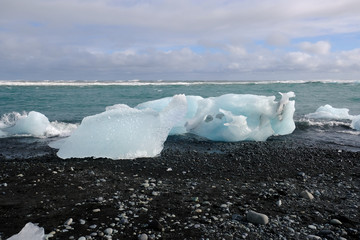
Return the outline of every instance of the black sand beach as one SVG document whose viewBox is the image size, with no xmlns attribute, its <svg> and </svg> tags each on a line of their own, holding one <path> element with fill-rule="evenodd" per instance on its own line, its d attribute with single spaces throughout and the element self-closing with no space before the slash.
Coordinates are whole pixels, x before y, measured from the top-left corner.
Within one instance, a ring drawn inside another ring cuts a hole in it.
<svg viewBox="0 0 360 240">
<path fill-rule="evenodd" d="M 180 138 L 167 140 L 162 156 L 151 159 L 121 160 L 117 161 L 105 159 L 77 159 L 63 160 L 56 157 L 55 152 L 48 147 L 47 154 L 26 159 L 0 157 L 0 239 L 5 239 L 19 232 L 26 223 L 33 222 L 44 228 L 49 239 L 231 239 L 360 239 L 360 152 L 349 152 L 323 146 L 309 146 L 297 142 L 281 140 L 272 140 L 265 142 L 222 143 L 184 140 Z M 251 210 L 268 216 L 268 224 L 265 216 L 251 218 Z M 6 148 L 3 141 L 1 148 Z M 30 147 L 24 151 L 32 151 Z"/>
</svg>

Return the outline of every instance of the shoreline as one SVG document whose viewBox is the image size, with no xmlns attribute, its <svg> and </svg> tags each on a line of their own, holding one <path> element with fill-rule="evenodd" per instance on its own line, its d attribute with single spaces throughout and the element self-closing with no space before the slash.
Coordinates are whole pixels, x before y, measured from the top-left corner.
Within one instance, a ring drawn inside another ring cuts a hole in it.
<svg viewBox="0 0 360 240">
<path fill-rule="evenodd" d="M 280 239 L 284 237 L 288 239 L 340 239 L 359 239 L 360 235 L 360 152 L 352 152 L 318 146 L 306 146 L 300 143 L 279 141 L 226 143 L 193 141 L 167 141 L 161 156 L 149 159 L 121 160 L 95 159 L 59 159 L 50 148 L 47 155 L 25 159 L 7 159 L 0 155 L 0 239 L 5 239 L 17 233 L 29 222 L 37 223 L 44 228 L 46 234 L 53 233 L 51 239 L 77 239 L 84 237 L 95 239 L 138 239 L 143 233 L 150 239 Z M 247 217 L 249 210 L 264 214 L 270 219 L 267 225 L 252 223 Z M 312 200 L 299 196 L 305 189 L 313 196 Z M 63 224 L 71 217 L 73 221 L 70 225 Z"/>
</svg>

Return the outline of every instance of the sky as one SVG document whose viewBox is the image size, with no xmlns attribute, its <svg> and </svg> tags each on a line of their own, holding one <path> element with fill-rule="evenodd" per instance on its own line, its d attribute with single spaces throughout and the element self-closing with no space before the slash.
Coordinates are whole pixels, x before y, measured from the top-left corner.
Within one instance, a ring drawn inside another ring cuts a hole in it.
<svg viewBox="0 0 360 240">
<path fill-rule="evenodd" d="M 360 79 L 360 0 L 180 0 L 40 0 L 0 0 L 0 80 L 142 80 L 287 80 Z"/>
</svg>

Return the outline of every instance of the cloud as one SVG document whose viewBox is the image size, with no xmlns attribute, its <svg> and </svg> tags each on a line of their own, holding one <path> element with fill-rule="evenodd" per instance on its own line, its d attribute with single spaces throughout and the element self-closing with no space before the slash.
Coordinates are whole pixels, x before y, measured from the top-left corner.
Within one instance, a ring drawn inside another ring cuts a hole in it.
<svg viewBox="0 0 360 240">
<path fill-rule="evenodd" d="M 132 78 L 155 79 L 161 78 L 174 79 L 183 78 L 194 79 L 200 77 L 204 79 L 238 79 L 257 76 L 269 76 L 270 72 L 274 78 L 291 76 L 296 71 L 306 73 L 310 79 L 313 73 L 328 74 L 331 67 L 339 72 L 360 71 L 357 56 L 359 49 L 344 51 L 332 40 L 332 36 L 340 37 L 344 33 L 360 33 L 360 13 L 360 7 L 357 0 L 312 1 L 262 0 L 214 0 L 202 1 L 186 0 L 182 1 L 160 0 L 153 1 L 131 0 L 88 0 L 32 0 L 2 0 L 0 14 L 0 79 L 8 78 L 57 79 L 61 78 L 72 79 L 121 79 Z"/>
<path fill-rule="evenodd" d="M 284 34 L 280 33 L 277 33 L 273 32 L 275 33 L 270 33 L 268 37 L 266 38 L 266 42 L 271 45 L 276 46 L 285 46 L 289 44 L 290 42 L 289 38 Z"/>
<path fill-rule="evenodd" d="M 299 46 L 302 50 L 312 54 L 317 54 L 324 55 L 329 53 L 331 48 L 331 44 L 329 42 L 325 41 L 319 41 L 315 43 L 305 42 L 300 43 Z"/>
</svg>

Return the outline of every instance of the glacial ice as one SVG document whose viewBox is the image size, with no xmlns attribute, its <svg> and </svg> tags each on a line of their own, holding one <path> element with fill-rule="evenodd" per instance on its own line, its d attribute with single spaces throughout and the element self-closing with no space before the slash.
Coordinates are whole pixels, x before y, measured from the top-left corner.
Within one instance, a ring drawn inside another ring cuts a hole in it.
<svg viewBox="0 0 360 240">
<path fill-rule="evenodd" d="M 159 112 L 149 108 L 142 109 L 130 108 L 129 106 L 121 104 L 108 107 L 105 112 L 96 115 L 85 117 L 82 121 L 80 126 L 66 139 L 60 142 L 59 150 L 57 154 L 60 158 L 85 157 L 104 157 L 114 159 L 130 159 L 142 157 L 153 157 L 157 155 L 162 151 L 164 143 L 170 131 L 177 122 L 182 120 L 186 114 L 187 110 L 186 99 L 184 95 L 175 95 L 165 108 Z"/>
<path fill-rule="evenodd" d="M 186 133 L 187 131 L 185 125 L 188 120 L 193 118 L 195 115 L 198 108 L 198 102 L 203 99 L 202 97 L 198 96 L 186 96 L 187 107 L 187 111 L 185 117 L 176 123 L 171 130 L 169 134 L 171 135 L 182 134 Z M 156 100 L 145 102 L 140 104 L 135 107 L 137 109 L 144 109 L 149 108 L 154 110 L 158 112 L 160 112 L 169 104 L 172 99 L 172 97 L 165 97 L 167 98 L 163 98 Z"/>
<path fill-rule="evenodd" d="M 246 140 L 265 141 L 270 135 L 283 135 L 292 133 L 295 128 L 293 117 L 295 109 L 295 102 L 288 99 L 296 96 L 292 91 L 287 93 L 279 93 L 283 96 L 279 102 L 275 102 L 275 96 L 262 96 L 246 94 L 228 94 L 217 97 L 204 98 L 197 96 L 187 96 L 188 111 L 185 118 L 173 128 L 170 134 L 175 134 L 192 133 L 206 138 L 210 140 L 232 142 Z M 172 98 L 165 98 L 157 100 L 143 103 L 138 105 L 137 108 L 150 108 L 160 112 Z"/>
<path fill-rule="evenodd" d="M 352 120 L 350 127 L 356 130 L 360 130 L 360 115 L 355 116 L 349 114 L 349 109 L 345 108 L 335 108 L 330 105 L 327 104 L 327 105 L 319 107 L 314 113 L 312 113 L 305 115 L 305 117 L 315 119 L 325 119 L 346 120 Z"/>
<path fill-rule="evenodd" d="M 26 135 L 36 137 L 46 137 L 61 136 L 59 137 L 69 136 L 73 130 L 77 127 L 75 124 L 63 123 L 55 121 L 56 122 L 50 122 L 47 117 L 43 114 L 35 111 L 30 112 L 21 114 L 16 112 L 5 114 L 1 117 L 0 122 L 0 137 L 16 136 L 21 135 Z"/>
<path fill-rule="evenodd" d="M 358 115 L 354 117 L 351 124 L 351 127 L 356 130 L 360 131 L 360 115 Z"/>
<path fill-rule="evenodd" d="M 5 130 L 12 135 L 25 135 L 27 134 L 35 136 L 41 136 L 45 135 L 46 131 L 46 130 L 50 125 L 50 123 L 47 117 L 39 112 L 31 111 L 28 115 L 24 116 L 21 116 L 16 122 L 14 126 L 9 127 L 9 128 Z"/>
<path fill-rule="evenodd" d="M 187 131 L 214 141 L 225 141 L 230 142 L 247 140 L 264 141 L 269 137 L 273 135 L 283 135 L 292 133 L 295 128 L 295 124 L 293 120 L 293 115 L 295 111 L 295 102 L 288 99 L 295 96 L 293 92 L 283 94 L 280 102 L 275 102 L 275 96 L 261 96 L 246 94 L 242 95 L 236 94 L 228 94 L 217 97 L 212 97 L 198 101 L 198 108 L 195 116 L 187 121 L 186 126 Z"/>
<path fill-rule="evenodd" d="M 39 227 L 34 224 L 30 222 L 28 223 L 27 223 L 19 233 L 7 239 L 8 240 L 45 240 L 45 237 L 44 228 Z"/>
<path fill-rule="evenodd" d="M 349 114 L 349 109 L 345 108 L 335 108 L 330 105 L 326 104 L 327 105 L 321 106 L 313 113 L 311 113 L 304 116 L 308 118 L 319 119 L 348 119 L 350 120 L 354 117 L 350 115 Z"/>
<path fill-rule="evenodd" d="M 62 158 L 83 157 L 105 157 L 115 159 L 130 159 L 142 157 L 154 157 L 162 151 L 164 142 L 169 134 L 177 134 L 192 133 L 216 141 L 226 141 L 230 142 L 246 140 L 264 141 L 272 135 L 283 135 L 292 133 L 295 128 L 293 117 L 295 110 L 295 101 L 289 99 L 296 95 L 292 92 L 282 94 L 280 102 L 275 101 L 275 96 L 267 96 L 228 94 L 217 97 L 203 98 L 199 96 L 193 96 L 177 95 L 143 103 L 133 108 L 123 104 L 119 104 L 107 107 L 105 112 L 84 118 L 80 126 L 67 138 L 49 145 L 59 149 L 58 156 Z"/>
</svg>

